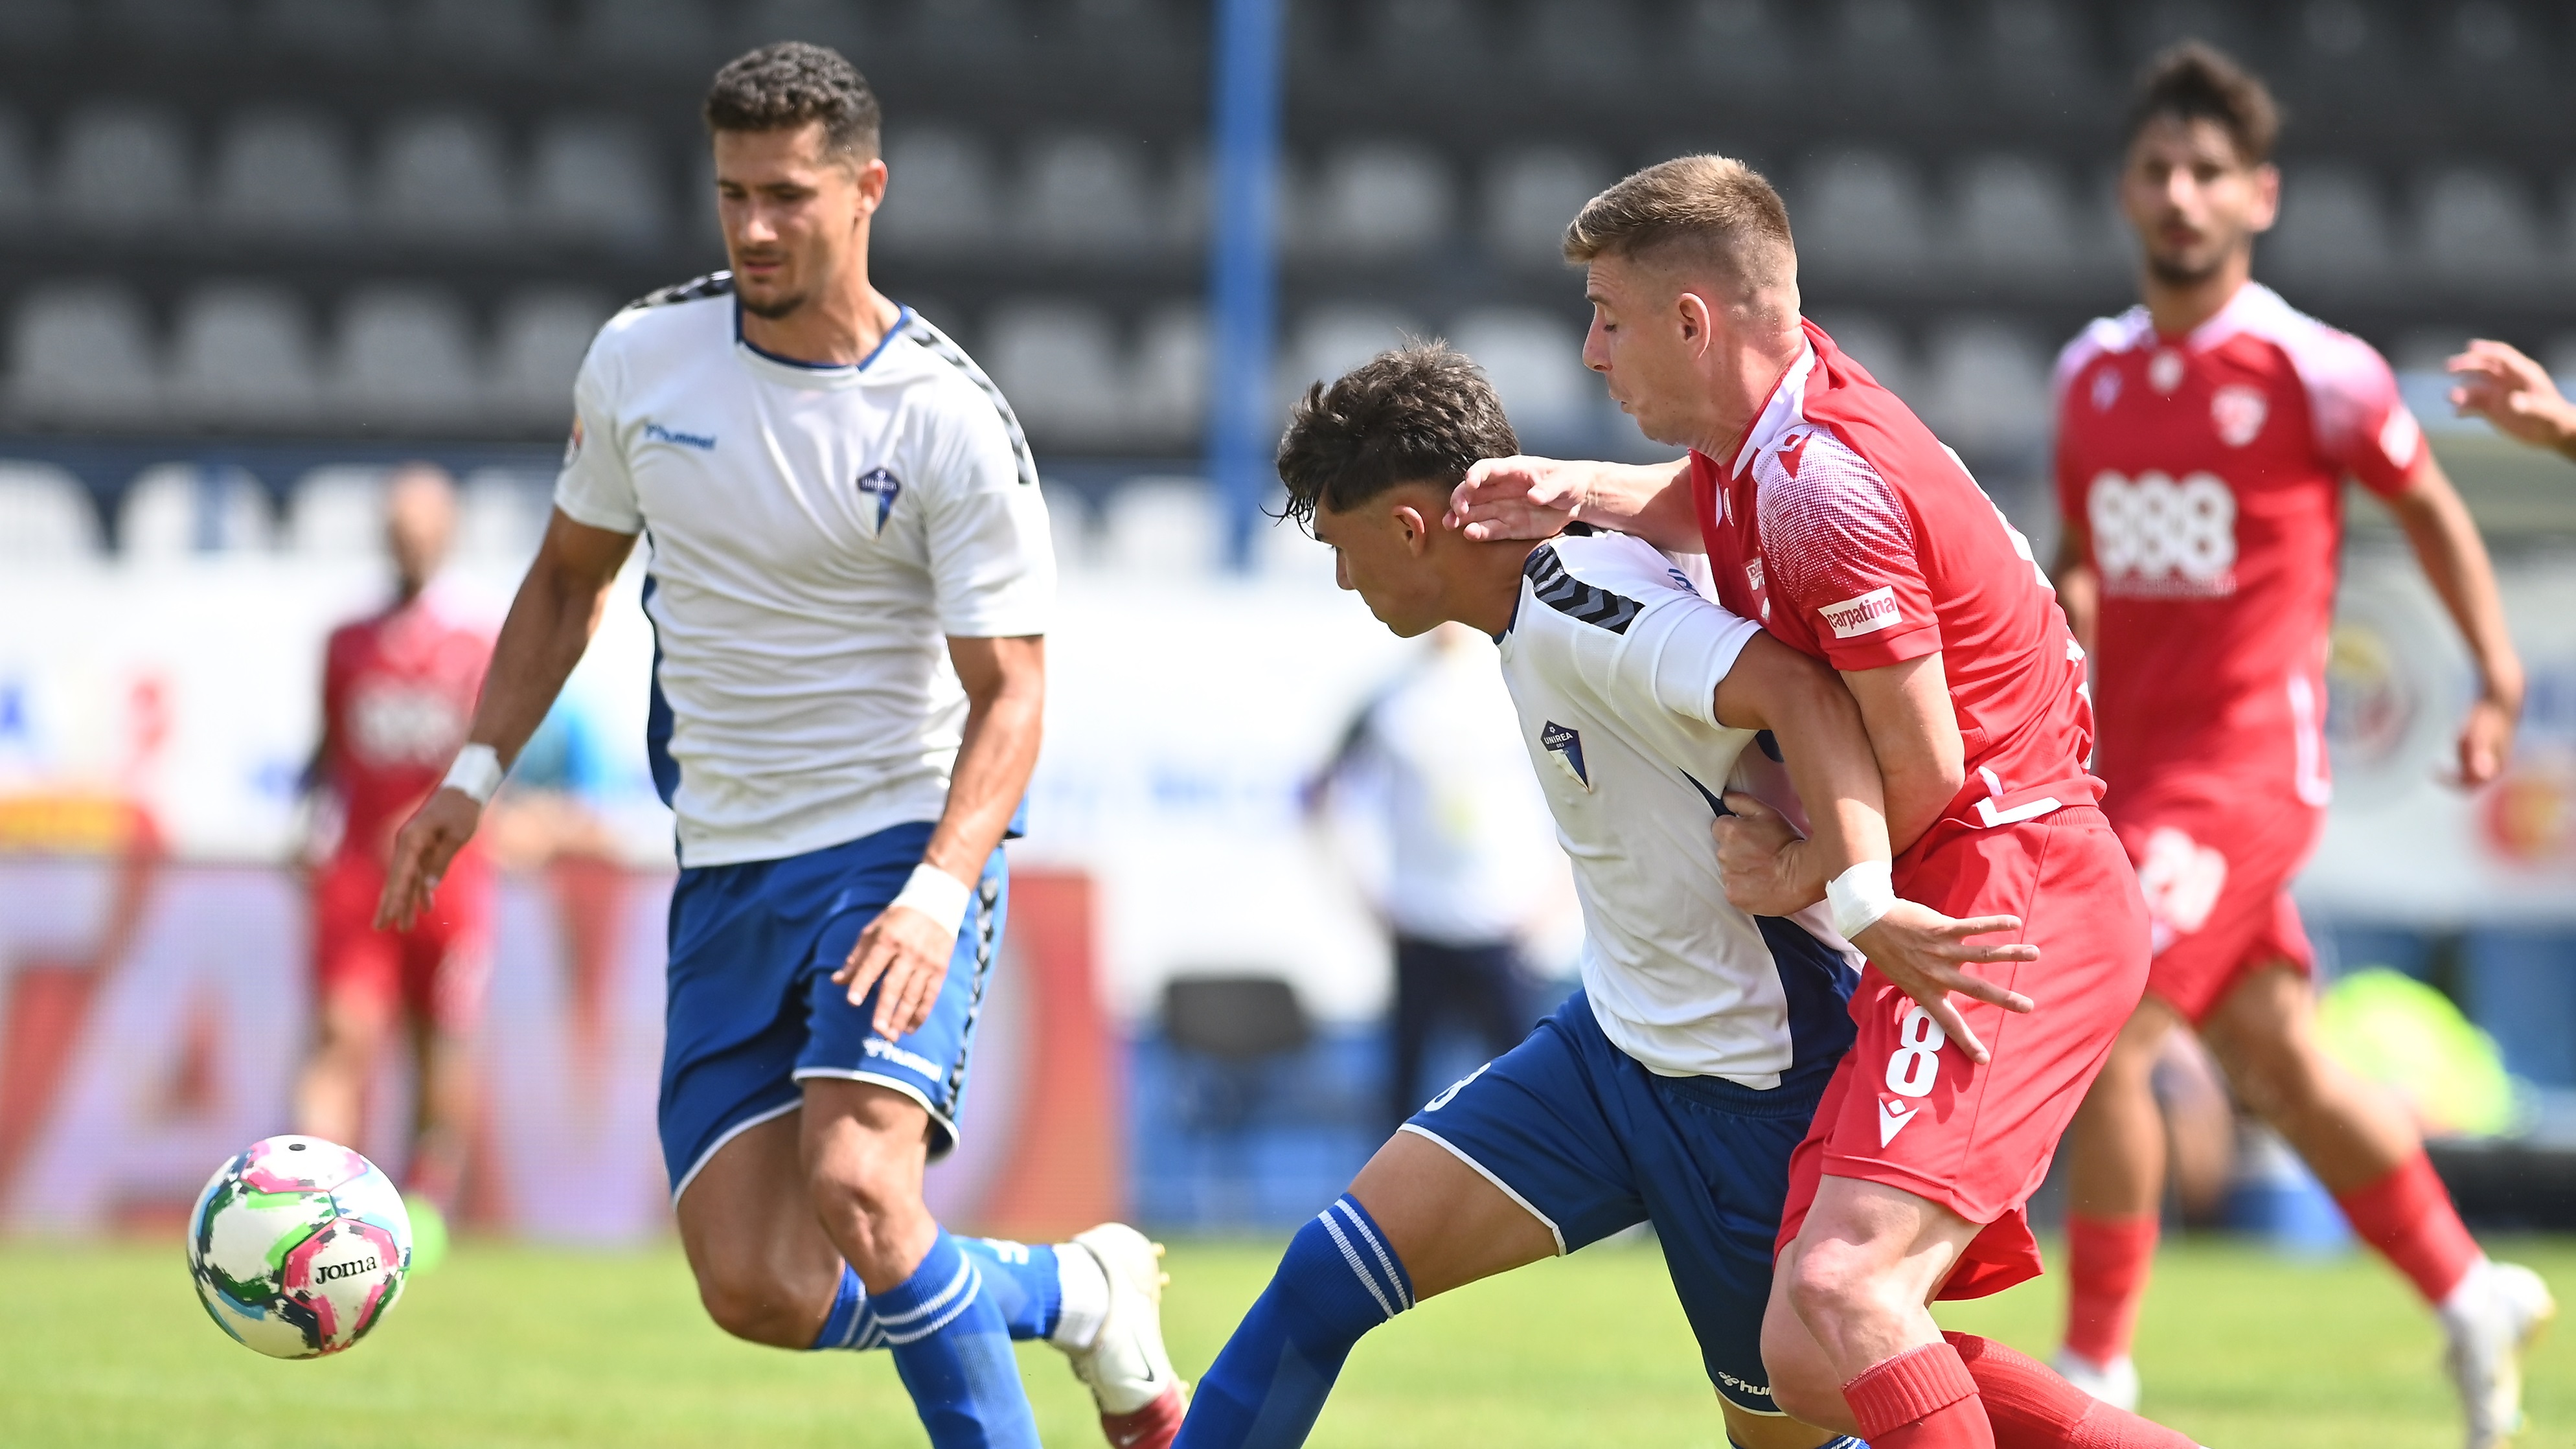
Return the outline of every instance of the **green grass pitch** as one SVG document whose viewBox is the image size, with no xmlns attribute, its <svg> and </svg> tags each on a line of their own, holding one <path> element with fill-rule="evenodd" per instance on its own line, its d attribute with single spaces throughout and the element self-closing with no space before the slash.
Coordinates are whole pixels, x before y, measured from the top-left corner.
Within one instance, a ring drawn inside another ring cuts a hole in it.
<svg viewBox="0 0 2576 1449">
<path fill-rule="evenodd" d="M 786 1354 L 731 1342 L 705 1322 L 676 1251 L 588 1254 L 466 1243 L 436 1272 L 417 1279 L 383 1329 L 350 1353 L 324 1362 L 270 1362 L 230 1343 L 197 1308 L 177 1246 L 17 1243 L 0 1244 L 0 1272 L 20 1306 L 0 1322 L 0 1444 L 12 1446 L 571 1446 L 918 1446 L 925 1442 L 883 1354 Z M 1655 1250 L 1609 1245 L 1438 1298 L 1363 1342 L 1314 1436 L 1324 1446 L 1722 1445 L 1718 1416 Z M 2196 1241 L 2162 1256 L 2139 1348 L 2149 1412 L 2217 1447 L 2447 1449 L 2459 1440 L 2431 1321 L 2391 1272 L 2365 1257 L 2295 1263 L 2223 1243 Z M 1276 1244 L 1184 1243 L 1173 1247 L 1167 1318 L 1175 1359 L 1186 1375 L 1201 1371 L 1272 1268 Z M 1989 1300 L 1944 1309 L 1946 1321 L 2043 1353 L 2053 1342 L 2060 1300 L 2052 1279 Z M 1100 1445 L 1086 1395 L 1051 1349 L 1021 1349 L 1044 1437 L 1051 1446 Z M 2532 1447 L 2567 1445 L 2576 1434 L 2576 1343 L 2545 1340 L 2531 1365 Z M 2564 1294 L 2576 1288 L 2576 1241 L 2516 1240 L 2494 1250 L 2534 1265 Z"/>
</svg>

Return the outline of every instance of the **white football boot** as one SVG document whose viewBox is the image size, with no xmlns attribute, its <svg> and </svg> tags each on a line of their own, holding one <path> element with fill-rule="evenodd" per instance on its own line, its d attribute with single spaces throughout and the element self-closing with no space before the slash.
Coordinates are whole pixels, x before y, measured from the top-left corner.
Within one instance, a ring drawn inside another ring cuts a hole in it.
<svg viewBox="0 0 2576 1449">
<path fill-rule="evenodd" d="M 2061 1347 L 2052 1364 L 2056 1372 L 2071 1384 L 2096 1399 L 2128 1412 L 2135 1413 L 2140 1391 L 2140 1381 L 2133 1359 L 2125 1354 L 2104 1365 L 2097 1365 L 2085 1356 Z"/>
<path fill-rule="evenodd" d="M 1159 1306 L 1163 1286 L 1169 1281 L 1160 1264 L 1165 1248 L 1124 1223 L 1106 1223 L 1074 1236 L 1072 1242 L 1097 1261 L 1108 1285 L 1107 1310 L 1089 1346 L 1065 1348 L 1074 1372 L 1090 1388 L 1100 1413 L 1103 1431 L 1114 1449 L 1166 1449 L 1177 1434 L 1188 1403 L 1187 1387 L 1174 1373 L 1161 1332 Z"/>
<path fill-rule="evenodd" d="M 2556 1302 L 2539 1276 L 2525 1266 L 2481 1260 L 2437 1312 L 2448 1340 L 2445 1364 L 2461 1397 L 2467 1422 L 2466 1449 L 2496 1449 L 2522 1429 L 2521 1358 L 2555 1316 Z"/>
</svg>

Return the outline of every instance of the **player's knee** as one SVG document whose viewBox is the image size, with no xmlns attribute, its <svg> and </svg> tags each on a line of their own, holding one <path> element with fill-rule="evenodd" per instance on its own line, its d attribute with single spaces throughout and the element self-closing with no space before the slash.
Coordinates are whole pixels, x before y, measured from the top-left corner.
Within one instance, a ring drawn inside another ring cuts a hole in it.
<svg viewBox="0 0 2576 1449">
<path fill-rule="evenodd" d="M 1781 1322 L 1776 1312 L 1765 1321 L 1762 1348 L 1774 1406 L 1794 1420 L 1813 1425 L 1830 1424 L 1840 1421 L 1846 1413 L 1839 1385 L 1802 1325 L 1794 1321 Z M 1745 1440 L 1743 1449 L 1762 1449 L 1750 1440 Z M 1730 1417 L 1730 1434 L 1735 1427 Z"/>
<path fill-rule="evenodd" d="M 1798 1315 L 1818 1338 L 1830 1338 L 1839 1326 L 1875 1318 L 1888 1310 L 1888 1265 L 1872 1243 L 1825 1239 L 1806 1245 L 1790 1275 L 1787 1294 Z"/>
<path fill-rule="evenodd" d="M 698 1267 L 698 1285 L 702 1306 L 716 1325 L 734 1337 L 770 1346 L 795 1349 L 809 1346 L 821 1322 L 811 1293 L 801 1293 L 781 1275 L 749 1261 L 705 1264 Z"/>
<path fill-rule="evenodd" d="M 2290 1034 L 2256 1040 L 2238 1042 L 2223 1060 L 2229 1079 L 2247 1105 L 2259 1117 L 2272 1121 L 2301 1115 L 2321 1097 L 2326 1066 L 2313 1040 Z"/>
</svg>

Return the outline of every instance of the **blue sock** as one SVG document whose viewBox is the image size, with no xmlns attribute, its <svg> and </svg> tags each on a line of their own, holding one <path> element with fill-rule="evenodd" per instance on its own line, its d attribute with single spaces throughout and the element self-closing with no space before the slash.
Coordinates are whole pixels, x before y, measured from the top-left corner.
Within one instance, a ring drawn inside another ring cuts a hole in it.
<svg viewBox="0 0 2576 1449">
<path fill-rule="evenodd" d="M 1378 1226 L 1347 1194 L 1296 1232 L 1273 1278 L 1202 1379 L 1174 1449 L 1282 1449 L 1304 1443 L 1351 1348 L 1367 1332 L 1412 1305 L 1410 1280 Z"/>
<path fill-rule="evenodd" d="M 1038 1449 L 1038 1434 L 1002 1313 L 986 1293 L 977 1264 L 943 1228 L 918 1269 L 903 1283 L 867 1304 L 936 1449 Z"/>
<path fill-rule="evenodd" d="M 1061 1316 L 1062 1296 L 1056 1253 L 1051 1247 L 968 1237 L 955 1240 L 959 1248 L 977 1264 L 985 1294 L 1001 1313 L 1011 1338 L 1016 1341 L 1043 1340 L 1053 1333 Z M 816 1350 L 871 1350 L 886 1347 L 885 1337 L 856 1272 L 845 1264 L 833 1307 L 812 1348 Z"/>
</svg>

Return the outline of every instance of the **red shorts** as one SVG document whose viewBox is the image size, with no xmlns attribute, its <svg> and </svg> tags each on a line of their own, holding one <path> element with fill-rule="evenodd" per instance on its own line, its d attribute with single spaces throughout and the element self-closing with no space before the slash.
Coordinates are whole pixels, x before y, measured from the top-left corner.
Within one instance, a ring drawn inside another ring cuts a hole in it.
<svg viewBox="0 0 2576 1449">
<path fill-rule="evenodd" d="M 2038 1275 L 2042 1264 L 2023 1208 L 2046 1174 L 2057 1143 L 2140 996 L 2148 965 L 2148 922 L 2129 861 L 2101 812 L 2086 806 L 2065 808 L 2039 820 L 1989 829 L 1943 820 L 1899 865 L 1897 894 L 1954 917 L 2012 913 L 2025 921 L 2023 940 L 2040 948 L 2038 963 L 1986 966 L 1980 972 L 2035 1001 L 2027 1016 L 1959 998 L 1956 1003 L 1993 1058 L 1980 1068 L 1874 966 L 1864 971 L 1851 1003 L 1857 1038 L 1827 1086 L 1808 1135 L 1793 1155 L 1778 1245 L 1795 1238 L 1825 1174 L 1885 1184 L 1941 1204 L 1982 1225 L 1937 1297 L 1978 1298 Z"/>
<path fill-rule="evenodd" d="M 2198 1027 L 2248 974 L 2283 963 L 2304 974 L 2313 970 L 2313 951 L 2287 887 L 2312 852 L 2324 823 L 2324 811 L 2290 795 L 2250 796 L 2213 777 L 2176 777 L 2143 791 L 2122 793 L 2112 819 L 2138 873 L 2152 921 L 2153 958 L 2146 988 Z"/>
<path fill-rule="evenodd" d="M 386 876 L 384 866 L 363 856 L 337 856 L 316 874 L 313 891 L 316 986 L 323 999 L 335 999 L 354 993 L 389 1007 L 399 1003 L 417 1018 L 445 1031 L 468 1030 L 479 1018 L 491 960 L 492 872 L 479 855 L 469 852 L 453 862 L 428 911 L 408 931 L 374 929 L 373 918 Z"/>
</svg>

